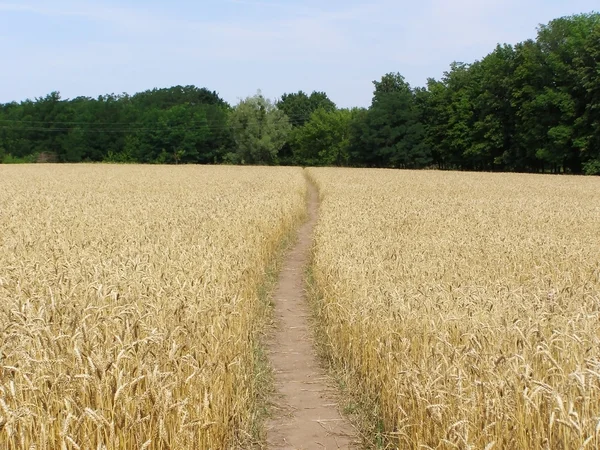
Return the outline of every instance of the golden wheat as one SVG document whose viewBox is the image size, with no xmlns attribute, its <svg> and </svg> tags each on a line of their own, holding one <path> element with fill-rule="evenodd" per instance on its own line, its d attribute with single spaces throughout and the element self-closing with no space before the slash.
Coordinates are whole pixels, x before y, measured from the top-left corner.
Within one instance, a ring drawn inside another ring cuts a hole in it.
<svg viewBox="0 0 600 450">
<path fill-rule="evenodd" d="M 318 319 L 327 338 L 328 352 L 335 366 L 345 372 L 358 392 L 364 392 L 377 408 L 390 445 L 397 448 L 448 449 L 561 449 L 600 448 L 600 179 L 508 174 L 485 174 L 337 169 L 309 169 L 322 197 L 312 268 Z"/>
<path fill-rule="evenodd" d="M 304 214 L 305 181 L 301 169 L 269 168 L 114 166 L 38 166 L 0 166 L 0 446 L 3 450 L 24 449 L 218 449 L 231 447 L 253 427 L 255 404 L 254 348 L 263 317 L 259 291 L 280 244 Z"/>
</svg>

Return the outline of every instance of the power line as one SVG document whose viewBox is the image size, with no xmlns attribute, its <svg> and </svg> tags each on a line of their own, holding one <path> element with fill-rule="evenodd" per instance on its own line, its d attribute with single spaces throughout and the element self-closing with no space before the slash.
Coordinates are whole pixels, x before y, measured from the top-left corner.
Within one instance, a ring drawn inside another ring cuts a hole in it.
<svg viewBox="0 0 600 450">
<path fill-rule="evenodd" d="M 60 125 L 123 125 L 130 126 L 138 124 L 143 125 L 141 122 L 133 121 L 135 122 L 93 122 L 71 121 L 39 121 L 33 120 L 11 119 L 0 119 L 0 123 L 9 123 L 30 124 L 53 125 L 55 124 Z M 309 120 L 312 114 L 305 114 L 302 113 L 298 114 L 285 115 L 291 123 L 298 123 Z M 190 123 L 200 124 L 202 122 L 192 121 Z"/>
<path fill-rule="evenodd" d="M 221 125 L 208 123 L 202 124 L 192 122 L 188 125 L 180 126 L 182 125 L 173 126 L 165 125 L 149 127 L 133 127 L 137 123 L 127 124 L 121 124 L 126 126 L 122 126 L 95 128 L 93 126 L 101 124 L 86 123 L 87 127 L 77 126 L 69 127 L 65 126 L 49 127 L 59 123 L 43 122 L 26 122 L 12 121 L 7 125 L 0 125 L 0 130 L 15 132 L 41 132 L 45 133 L 50 132 L 60 133 L 69 132 L 94 133 L 122 133 L 131 134 L 136 133 L 165 132 L 169 131 L 174 132 L 180 131 L 184 132 L 199 131 L 214 131 L 243 129 L 260 124 L 259 120 L 252 120 L 242 124 L 225 124 Z M 291 125 L 302 125 L 305 121 L 297 120 L 293 121 L 289 120 Z M 36 123 L 42 124 L 39 126 L 18 126 L 22 124 L 29 124 Z M 8 122 L 0 120 L 0 124 Z M 65 121 L 62 125 L 69 124 Z M 40 126 L 42 125 L 49 125 L 48 127 Z M 107 123 L 103 125 L 113 125 Z"/>
</svg>

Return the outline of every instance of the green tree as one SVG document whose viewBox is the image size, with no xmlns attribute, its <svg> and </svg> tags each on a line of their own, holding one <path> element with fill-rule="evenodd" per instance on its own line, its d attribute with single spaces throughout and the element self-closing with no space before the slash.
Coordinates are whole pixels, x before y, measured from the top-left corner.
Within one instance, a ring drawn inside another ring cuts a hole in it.
<svg viewBox="0 0 600 450">
<path fill-rule="evenodd" d="M 61 143 L 61 149 L 60 153 L 63 161 L 72 163 L 81 162 L 83 159 L 86 152 L 86 141 L 84 133 L 78 129 L 74 129 L 64 136 Z"/>
<path fill-rule="evenodd" d="M 471 100 L 473 107 L 473 120 L 471 138 L 471 147 L 464 152 L 465 157 L 473 167 L 486 170 L 504 169 L 514 144 L 513 139 L 515 132 L 515 111 L 512 105 L 511 100 L 513 90 L 512 77 L 515 66 L 515 53 L 513 47 L 509 45 L 498 45 L 495 50 L 471 68 L 472 75 L 471 86 Z"/>
<path fill-rule="evenodd" d="M 537 164 L 542 170 L 549 168 L 554 171 L 565 170 L 575 173 L 582 173 L 584 161 L 590 157 L 587 153 L 592 126 L 588 119 L 587 112 L 591 103 L 586 76 L 594 73 L 595 67 L 590 71 L 585 68 L 595 65 L 587 52 L 591 49 L 587 44 L 594 41 L 594 34 L 599 26 L 600 14 L 584 14 L 552 20 L 548 25 L 540 25 L 536 41 L 527 41 L 516 46 L 517 63 L 514 76 L 515 88 L 512 101 L 517 109 L 516 134 L 517 138 L 517 169 Z M 518 164 L 525 159 L 528 164 Z M 537 160 L 532 164 L 531 159 Z"/>
<path fill-rule="evenodd" d="M 333 165 L 340 166 L 347 165 L 349 160 L 350 128 L 353 119 L 356 114 L 356 110 L 341 109 L 329 111 L 320 107 L 311 114 L 310 120 L 303 126 L 295 128 L 292 134 L 291 140 L 296 164 L 313 166 L 324 165 Z"/>
<path fill-rule="evenodd" d="M 310 120 L 311 114 L 318 109 L 322 109 L 326 111 L 335 111 L 336 105 L 327 96 L 324 92 L 320 92 L 314 91 L 310 96 L 302 91 L 298 91 L 297 93 L 283 94 L 281 98 L 277 103 L 277 107 L 284 112 L 288 117 L 293 127 L 300 127 Z"/>
<path fill-rule="evenodd" d="M 353 163 L 360 165 L 379 167 L 396 167 L 411 168 L 427 166 L 431 161 L 431 153 L 424 140 L 425 134 L 425 126 L 419 119 L 419 111 L 417 107 L 415 92 L 399 73 L 390 73 L 383 76 L 381 81 L 373 81 L 375 87 L 371 108 L 365 113 L 356 113 L 355 118 L 356 122 L 352 127 L 352 145 L 350 151 Z"/>
<path fill-rule="evenodd" d="M 26 147 L 29 154 L 47 152 L 56 154 L 61 161 L 79 160 L 82 155 L 75 155 L 73 151 L 68 159 L 63 143 L 68 135 L 71 124 L 74 119 L 72 112 L 62 100 L 59 92 L 52 92 L 44 97 L 37 98 L 35 102 L 29 101 L 22 102 L 23 114 L 19 132 L 26 132 L 21 136 L 29 141 L 30 145 L 21 147 L 17 153 L 21 153 Z M 15 156 L 25 156 L 25 154 L 18 154 Z"/>
<path fill-rule="evenodd" d="M 164 110 L 172 108 L 174 106 L 185 104 L 191 106 L 204 105 L 227 106 L 226 102 L 220 98 L 218 94 L 205 88 L 199 88 L 192 85 L 186 86 L 174 86 L 169 88 L 165 88 L 148 90 L 136 94 L 131 97 L 131 103 L 137 108 L 144 109 L 156 108 Z"/>
<path fill-rule="evenodd" d="M 286 114 L 272 102 L 264 97 L 259 91 L 256 95 L 240 101 L 230 114 L 230 123 L 233 129 L 234 138 L 237 148 L 236 152 L 230 155 L 232 162 L 244 164 L 278 164 L 278 153 L 286 142 L 292 127 Z"/>
<path fill-rule="evenodd" d="M 427 88 L 417 90 L 415 94 L 415 102 L 419 112 L 419 117 L 424 126 L 425 132 L 424 142 L 431 150 L 431 154 L 432 162 L 441 169 L 447 169 L 452 168 L 452 163 L 450 160 L 450 152 L 446 138 L 449 119 L 448 96 L 448 90 L 444 83 L 430 78 L 427 83 Z"/>
<path fill-rule="evenodd" d="M 312 114 L 318 109 L 322 109 L 326 111 L 335 111 L 336 105 L 327 97 L 326 93 L 315 91 L 308 95 L 301 90 L 296 93 L 285 93 L 277 103 L 277 107 L 287 115 L 293 128 L 302 127 L 308 122 Z M 287 142 L 282 148 L 279 153 L 278 158 L 281 164 L 298 164 L 295 158 L 291 143 Z"/>
<path fill-rule="evenodd" d="M 193 163 L 198 162 L 200 151 L 205 151 L 206 144 L 210 139 L 210 131 L 205 111 L 183 103 L 164 110 L 155 108 L 148 110 L 144 115 L 136 135 L 127 138 L 122 152 L 115 154 L 118 159 L 133 157 L 140 162 L 165 163 Z"/>
<path fill-rule="evenodd" d="M 596 15 L 596 23 L 584 42 L 583 50 L 576 59 L 578 74 L 585 92 L 585 99 L 583 107 L 583 112 L 577 124 L 578 128 L 574 143 L 580 150 L 583 170 L 588 174 L 600 175 L 600 27 L 598 20 L 599 15 Z"/>
</svg>

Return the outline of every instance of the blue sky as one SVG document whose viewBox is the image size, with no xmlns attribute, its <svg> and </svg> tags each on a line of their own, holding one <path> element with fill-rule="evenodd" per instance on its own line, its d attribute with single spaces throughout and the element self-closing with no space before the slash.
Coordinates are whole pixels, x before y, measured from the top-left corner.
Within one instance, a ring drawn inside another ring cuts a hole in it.
<svg viewBox="0 0 600 450">
<path fill-rule="evenodd" d="M 192 84 L 214 90 L 232 104 L 260 89 L 267 97 L 275 99 L 285 92 L 323 90 L 341 107 L 369 105 L 372 94 L 372 81 L 391 71 L 402 73 L 413 86 L 424 85 L 428 77 L 440 78 L 452 61 L 472 62 L 490 52 L 497 43 L 515 43 L 535 36 L 537 25 L 558 17 L 598 9 L 597 0 L 424 0 L 417 1 L 387 0 L 302 0 L 238 0 L 162 1 L 152 0 L 78 1 L 0 0 L 0 102 L 39 97 L 57 89 L 66 98 L 125 92 L 132 93 L 150 88 Z"/>
</svg>

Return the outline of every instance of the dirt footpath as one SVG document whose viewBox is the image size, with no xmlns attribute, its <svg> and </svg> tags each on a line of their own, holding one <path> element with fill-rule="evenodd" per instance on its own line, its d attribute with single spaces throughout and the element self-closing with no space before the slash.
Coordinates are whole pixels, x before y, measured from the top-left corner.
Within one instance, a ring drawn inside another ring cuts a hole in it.
<svg viewBox="0 0 600 450">
<path fill-rule="evenodd" d="M 315 187 L 310 183 L 308 207 L 309 219 L 299 230 L 297 242 L 286 256 L 274 295 L 276 329 L 273 334 L 269 346 L 269 353 L 271 364 L 274 370 L 276 393 L 273 399 L 272 419 L 268 423 L 268 445 L 270 449 L 322 449 L 343 449 L 354 448 L 357 441 L 353 428 L 339 413 L 333 390 L 329 384 L 316 356 L 309 324 L 310 311 L 305 294 L 305 271 L 312 243 L 313 230 L 318 214 L 318 195 Z"/>
</svg>

